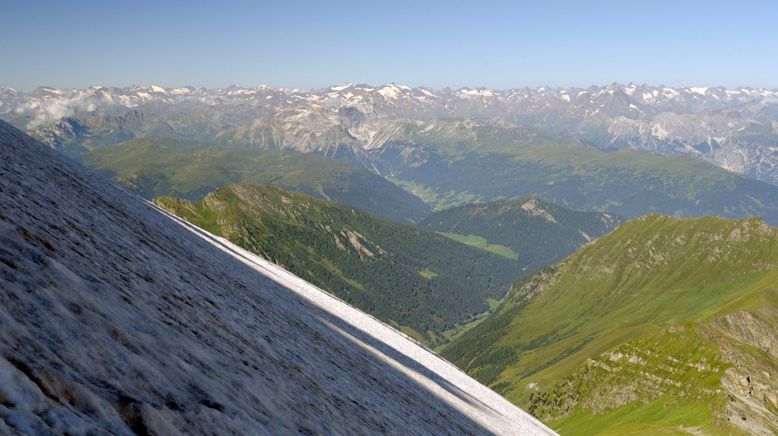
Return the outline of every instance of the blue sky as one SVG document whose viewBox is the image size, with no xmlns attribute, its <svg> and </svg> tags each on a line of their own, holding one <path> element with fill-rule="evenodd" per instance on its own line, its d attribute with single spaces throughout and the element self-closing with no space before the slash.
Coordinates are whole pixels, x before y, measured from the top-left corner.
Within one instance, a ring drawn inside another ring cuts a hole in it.
<svg viewBox="0 0 778 436">
<path fill-rule="evenodd" d="M 80 87 L 92 85 L 158 84 L 168 86 L 254 86 L 262 84 L 311 88 L 346 82 L 378 84 L 391 82 L 435 87 L 484 86 L 498 88 L 533 86 L 585 86 L 619 81 L 679 86 L 708 85 L 778 87 L 778 2 L 774 1 L 490 1 L 291 1 L 130 1 L 58 1 L 12 0 L 4 2 L 0 16 L 0 84 L 26 90 L 37 86 Z"/>
</svg>

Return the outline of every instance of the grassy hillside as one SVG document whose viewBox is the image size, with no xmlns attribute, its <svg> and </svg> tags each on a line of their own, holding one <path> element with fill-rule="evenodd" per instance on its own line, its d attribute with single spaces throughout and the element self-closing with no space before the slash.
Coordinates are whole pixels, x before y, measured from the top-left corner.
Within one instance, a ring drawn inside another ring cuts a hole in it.
<svg viewBox="0 0 778 436">
<path fill-rule="evenodd" d="M 627 150 L 606 152 L 579 143 L 546 136 L 516 127 L 451 120 L 433 124 L 407 123 L 376 135 L 384 141 L 372 150 L 374 157 L 383 164 L 383 171 L 392 176 L 392 180 L 439 208 L 480 200 L 485 201 L 500 197 L 533 195 L 569 208 L 612 212 L 627 217 L 633 217 L 652 212 L 683 216 L 715 215 L 729 217 L 763 216 L 769 223 L 778 224 L 778 187 L 746 178 L 690 157 L 667 157 Z"/>
<path fill-rule="evenodd" d="M 502 255 L 515 260 L 522 270 L 529 271 L 556 261 L 572 253 L 593 239 L 612 230 L 622 222 L 621 218 L 612 214 L 574 211 L 536 198 L 517 197 L 476 204 L 471 204 L 434 212 L 419 223 L 422 228 L 439 232 L 446 236 Z"/>
<path fill-rule="evenodd" d="M 520 274 L 509 260 L 497 255 L 462 244 L 431 232 L 377 218 L 369 214 L 331 202 L 318 200 L 304 194 L 286 192 L 277 188 L 238 184 L 221 188 L 197 202 L 166 197 L 157 199 L 157 204 L 194 223 L 274 262 L 356 306 L 400 327 L 406 332 L 432 345 L 445 341 L 441 334 L 489 309 L 488 300 L 502 297 L 513 279 Z"/>
<path fill-rule="evenodd" d="M 262 153 L 235 149 L 199 146 L 192 143 L 170 139 L 151 138 L 133 140 L 120 144 L 103 147 L 83 156 L 84 163 L 98 170 L 110 173 L 119 182 L 146 197 L 172 196 L 190 199 L 198 199 L 217 188 L 231 183 L 242 182 L 269 184 L 323 198 L 337 201 L 396 221 L 416 221 L 429 213 L 429 207 L 421 200 L 382 178 L 362 169 L 329 159 L 311 155 L 267 151 Z"/>
<path fill-rule="evenodd" d="M 648 215 L 628 222 L 563 261 L 546 268 L 512 287 L 504 303 L 487 319 L 449 345 L 443 354 L 462 368 L 567 434 L 644 432 L 648 434 L 697 430 L 714 433 L 735 430 L 768 434 L 778 429 L 778 376 L 778 241 L 778 231 L 758 219 L 727 220 L 718 218 L 676 219 L 658 215 Z"/>
</svg>

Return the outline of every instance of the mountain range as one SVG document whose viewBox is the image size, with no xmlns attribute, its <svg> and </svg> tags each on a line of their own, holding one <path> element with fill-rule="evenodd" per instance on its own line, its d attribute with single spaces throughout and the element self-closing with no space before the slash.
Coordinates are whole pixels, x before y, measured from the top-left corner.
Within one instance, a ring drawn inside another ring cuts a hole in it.
<svg viewBox="0 0 778 436">
<path fill-rule="evenodd" d="M 107 176 L 157 205 L 173 220 L 231 255 L 280 279 L 290 291 L 336 302 L 387 335 L 424 342 L 471 375 L 566 434 L 682 432 L 772 434 L 778 431 L 776 387 L 778 232 L 778 102 L 778 91 L 754 88 L 681 88 L 628 84 L 584 88 L 460 89 L 345 84 L 316 90 L 278 88 L 100 87 L 67 90 L 41 87 L 27 93 L 0 87 L 0 117 L 98 172 L 91 174 L 0 121 L 6 155 L 1 219 L 29 223 L 32 209 L 39 208 L 44 221 L 10 234 L 4 272 L 15 280 L 41 258 L 25 246 L 57 253 L 60 239 L 68 244 L 64 261 L 92 274 L 75 278 L 56 263 L 38 262 L 81 293 L 102 287 L 97 268 L 111 277 L 108 288 L 123 280 L 157 290 L 140 300 L 144 306 L 173 298 L 155 288 L 157 280 L 176 290 L 175 302 L 187 295 L 161 272 L 165 253 L 179 252 L 158 223 L 149 237 L 124 234 L 111 223 L 134 229 L 116 198 L 97 195 L 83 181 Z M 48 382 L 48 369 L 29 367 L 35 351 L 12 345 L 3 348 L 4 378 L 25 376 L 48 397 L 46 409 L 64 414 L 49 399 L 79 416 L 97 407 L 119 413 L 100 415 L 114 428 L 182 419 L 199 419 L 135 388 L 118 396 L 71 377 L 62 385 Z M 78 256 L 94 259 L 93 245 L 115 250 L 114 263 L 130 263 L 147 285 L 114 271 L 103 261 L 85 267 Z M 141 226 L 159 219 L 160 210 L 112 187 L 104 189 L 141 211 L 132 216 Z M 124 323 L 107 334 L 155 360 L 152 344 L 130 339 L 139 327 Z M 211 306 L 234 304 L 216 289 L 225 274 L 193 284 L 219 296 Z M 171 396 L 208 407 L 230 403 L 198 392 Z M 91 221 L 70 202 L 72 187 L 87 194 Z M 387 348 L 345 329 L 360 349 L 387 354 Z M 73 382 L 107 401 L 91 403 L 79 394 L 67 405 Z M 128 240 L 152 252 L 142 260 L 115 245 Z M 195 267 L 189 256 L 174 265 L 182 281 Z M 339 301 L 338 297 L 402 331 L 405 336 Z M 277 263 L 330 293 L 314 289 L 267 260 Z M 50 217 L 64 198 L 66 225 Z M 71 307 L 44 296 L 41 307 Z M 477 423 L 503 428 L 503 416 Z M 37 316 L 42 318 L 40 307 L 16 294 Z M 318 421 L 304 427 L 336 431 Z M 458 428 L 476 430 L 456 418 Z M 93 232 L 104 227 L 116 237 Z M 136 312 L 125 304 L 122 317 Z M 37 324 L 21 319 L 30 332 Z M 42 169 L 31 160 L 40 154 Z M 81 330 L 66 324 L 77 338 Z"/>
<path fill-rule="evenodd" d="M 624 150 L 619 140 L 597 141 L 587 136 L 588 128 L 575 128 L 576 134 L 550 127 L 560 118 L 547 114 L 540 118 L 527 115 L 526 110 L 556 107 L 546 99 L 589 107 L 595 115 L 619 113 L 617 101 L 638 99 L 657 116 L 669 113 L 705 117 L 727 114 L 727 125 L 761 145 L 760 165 L 771 162 L 775 91 L 754 89 L 681 89 L 615 85 L 576 91 L 576 99 L 570 97 L 572 90 L 432 90 L 391 85 L 380 87 L 347 85 L 312 91 L 262 87 L 254 89 L 210 89 L 148 87 L 112 88 L 93 87 L 81 90 L 39 89 L 26 93 L 5 89 L 0 94 L 0 116 L 24 127 L 47 144 L 89 163 L 92 155 L 125 140 L 124 153 L 148 140 L 138 151 L 140 161 L 154 158 L 148 144 L 179 142 L 183 147 L 228 148 L 257 153 L 297 152 L 343 162 L 389 180 L 436 209 L 505 197 L 534 195 L 569 208 L 613 213 L 629 218 L 652 212 L 683 216 L 717 215 L 727 217 L 763 216 L 769 224 L 778 224 L 778 186 L 724 170 L 697 158 L 703 155 L 634 144 Z M 407 203 L 390 216 L 393 207 L 378 200 L 368 208 L 368 195 L 348 203 L 399 221 L 413 222 L 423 218 L 425 205 L 394 190 L 395 200 Z M 107 153 L 98 165 L 117 174 L 123 170 L 122 152 Z M 170 176 L 162 163 L 150 181 L 135 172 L 122 176 L 125 183 L 136 177 L 150 185 Z M 745 150 L 740 144 L 721 138 L 716 142 Z M 302 190 L 328 199 L 309 184 Z M 586 111 L 569 115 L 577 120 L 587 120 Z M 225 183 L 245 181 L 232 175 Z M 214 186 L 204 186 L 196 192 L 200 195 Z M 748 119 L 747 126 L 736 120 Z"/>
<path fill-rule="evenodd" d="M 438 208 L 505 197 L 536 196 L 572 209 L 609 212 L 629 218 L 652 212 L 683 216 L 719 215 L 729 217 L 763 216 L 769 223 L 778 223 L 778 187 L 739 175 L 687 156 L 661 156 L 633 150 L 604 151 L 576 141 L 568 141 L 524 128 L 500 123 L 465 120 L 442 120 L 431 123 L 416 121 L 395 125 L 371 152 L 389 179 Z"/>
<path fill-rule="evenodd" d="M 52 146 L 75 151 L 132 138 L 164 133 L 190 139 L 220 138 L 253 147 L 279 147 L 341 155 L 368 163 L 360 153 L 372 143 L 385 121 L 405 119 L 429 121 L 448 118 L 495 119 L 601 148 L 631 148 L 667 155 L 688 155 L 711 162 L 723 168 L 775 184 L 778 180 L 778 90 L 756 88 L 692 87 L 681 88 L 631 84 L 615 84 L 585 88 L 556 88 L 546 87 L 496 90 L 483 88 L 435 89 L 390 84 L 382 86 L 346 84 L 313 90 L 268 87 L 207 89 L 190 87 L 91 87 L 83 89 L 60 89 L 42 87 L 26 92 L 0 87 L 0 117 L 28 131 Z"/>
</svg>

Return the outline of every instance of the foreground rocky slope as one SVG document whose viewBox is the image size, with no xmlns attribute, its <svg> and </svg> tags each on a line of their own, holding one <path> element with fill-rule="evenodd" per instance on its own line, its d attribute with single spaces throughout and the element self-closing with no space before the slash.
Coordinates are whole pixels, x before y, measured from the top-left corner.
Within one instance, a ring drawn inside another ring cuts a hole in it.
<svg viewBox="0 0 778 436">
<path fill-rule="evenodd" d="M 383 324 L 333 298 L 279 268 L 221 240 L 180 223 L 59 156 L 0 121 L 0 353 L 0 433 L 46 434 L 55 433 L 177 434 L 184 431 L 194 433 L 428 433 L 546 433 L 544 426 L 495 394 Z"/>
<path fill-rule="evenodd" d="M 80 157 L 127 139 L 173 137 L 186 142 L 201 142 L 253 151 L 283 150 L 314 154 L 353 165 L 389 178 L 437 209 L 476 201 L 532 194 L 567 207 L 615 213 L 630 218 L 652 212 L 682 216 L 715 215 L 736 218 L 757 215 L 776 226 L 778 218 L 778 92 L 764 89 L 683 88 L 611 85 L 586 89 L 436 90 L 389 85 L 381 87 L 346 85 L 317 90 L 258 88 L 211 89 L 142 87 L 63 90 L 40 88 L 28 93 L 0 88 L 0 118 L 9 120 L 51 146 Z M 158 167 L 152 179 L 135 172 L 129 175 L 148 185 L 167 183 L 176 168 Z M 417 221 L 423 210 L 412 198 L 404 200 L 411 209 L 390 218 Z M 124 170 L 120 156 L 114 155 L 100 164 L 117 172 Z M 392 211 L 378 202 L 374 211 Z"/>
<path fill-rule="evenodd" d="M 449 345 L 443 355 L 564 433 L 590 434 L 605 431 L 618 434 L 696 431 L 707 433 L 745 432 L 751 434 L 774 434 L 778 429 L 778 293 L 778 230 L 758 219 L 726 220 L 712 217 L 680 220 L 651 214 L 626 223 L 562 261 L 539 272 L 512 288 L 501 307 L 483 322 Z"/>
</svg>

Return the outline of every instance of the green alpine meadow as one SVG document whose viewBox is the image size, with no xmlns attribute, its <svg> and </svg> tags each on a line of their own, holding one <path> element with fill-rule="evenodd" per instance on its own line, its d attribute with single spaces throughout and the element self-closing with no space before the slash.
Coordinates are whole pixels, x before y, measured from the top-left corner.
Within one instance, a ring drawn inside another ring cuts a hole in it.
<svg viewBox="0 0 778 436">
<path fill-rule="evenodd" d="M 629 221 L 570 256 L 514 284 L 504 302 L 487 319 L 445 347 L 445 357 L 564 434 L 645 434 L 693 432 L 712 434 L 776 432 L 777 383 L 776 332 L 778 325 L 778 230 L 758 218 L 731 220 L 713 217 L 681 219 L 652 214 Z"/>
</svg>

